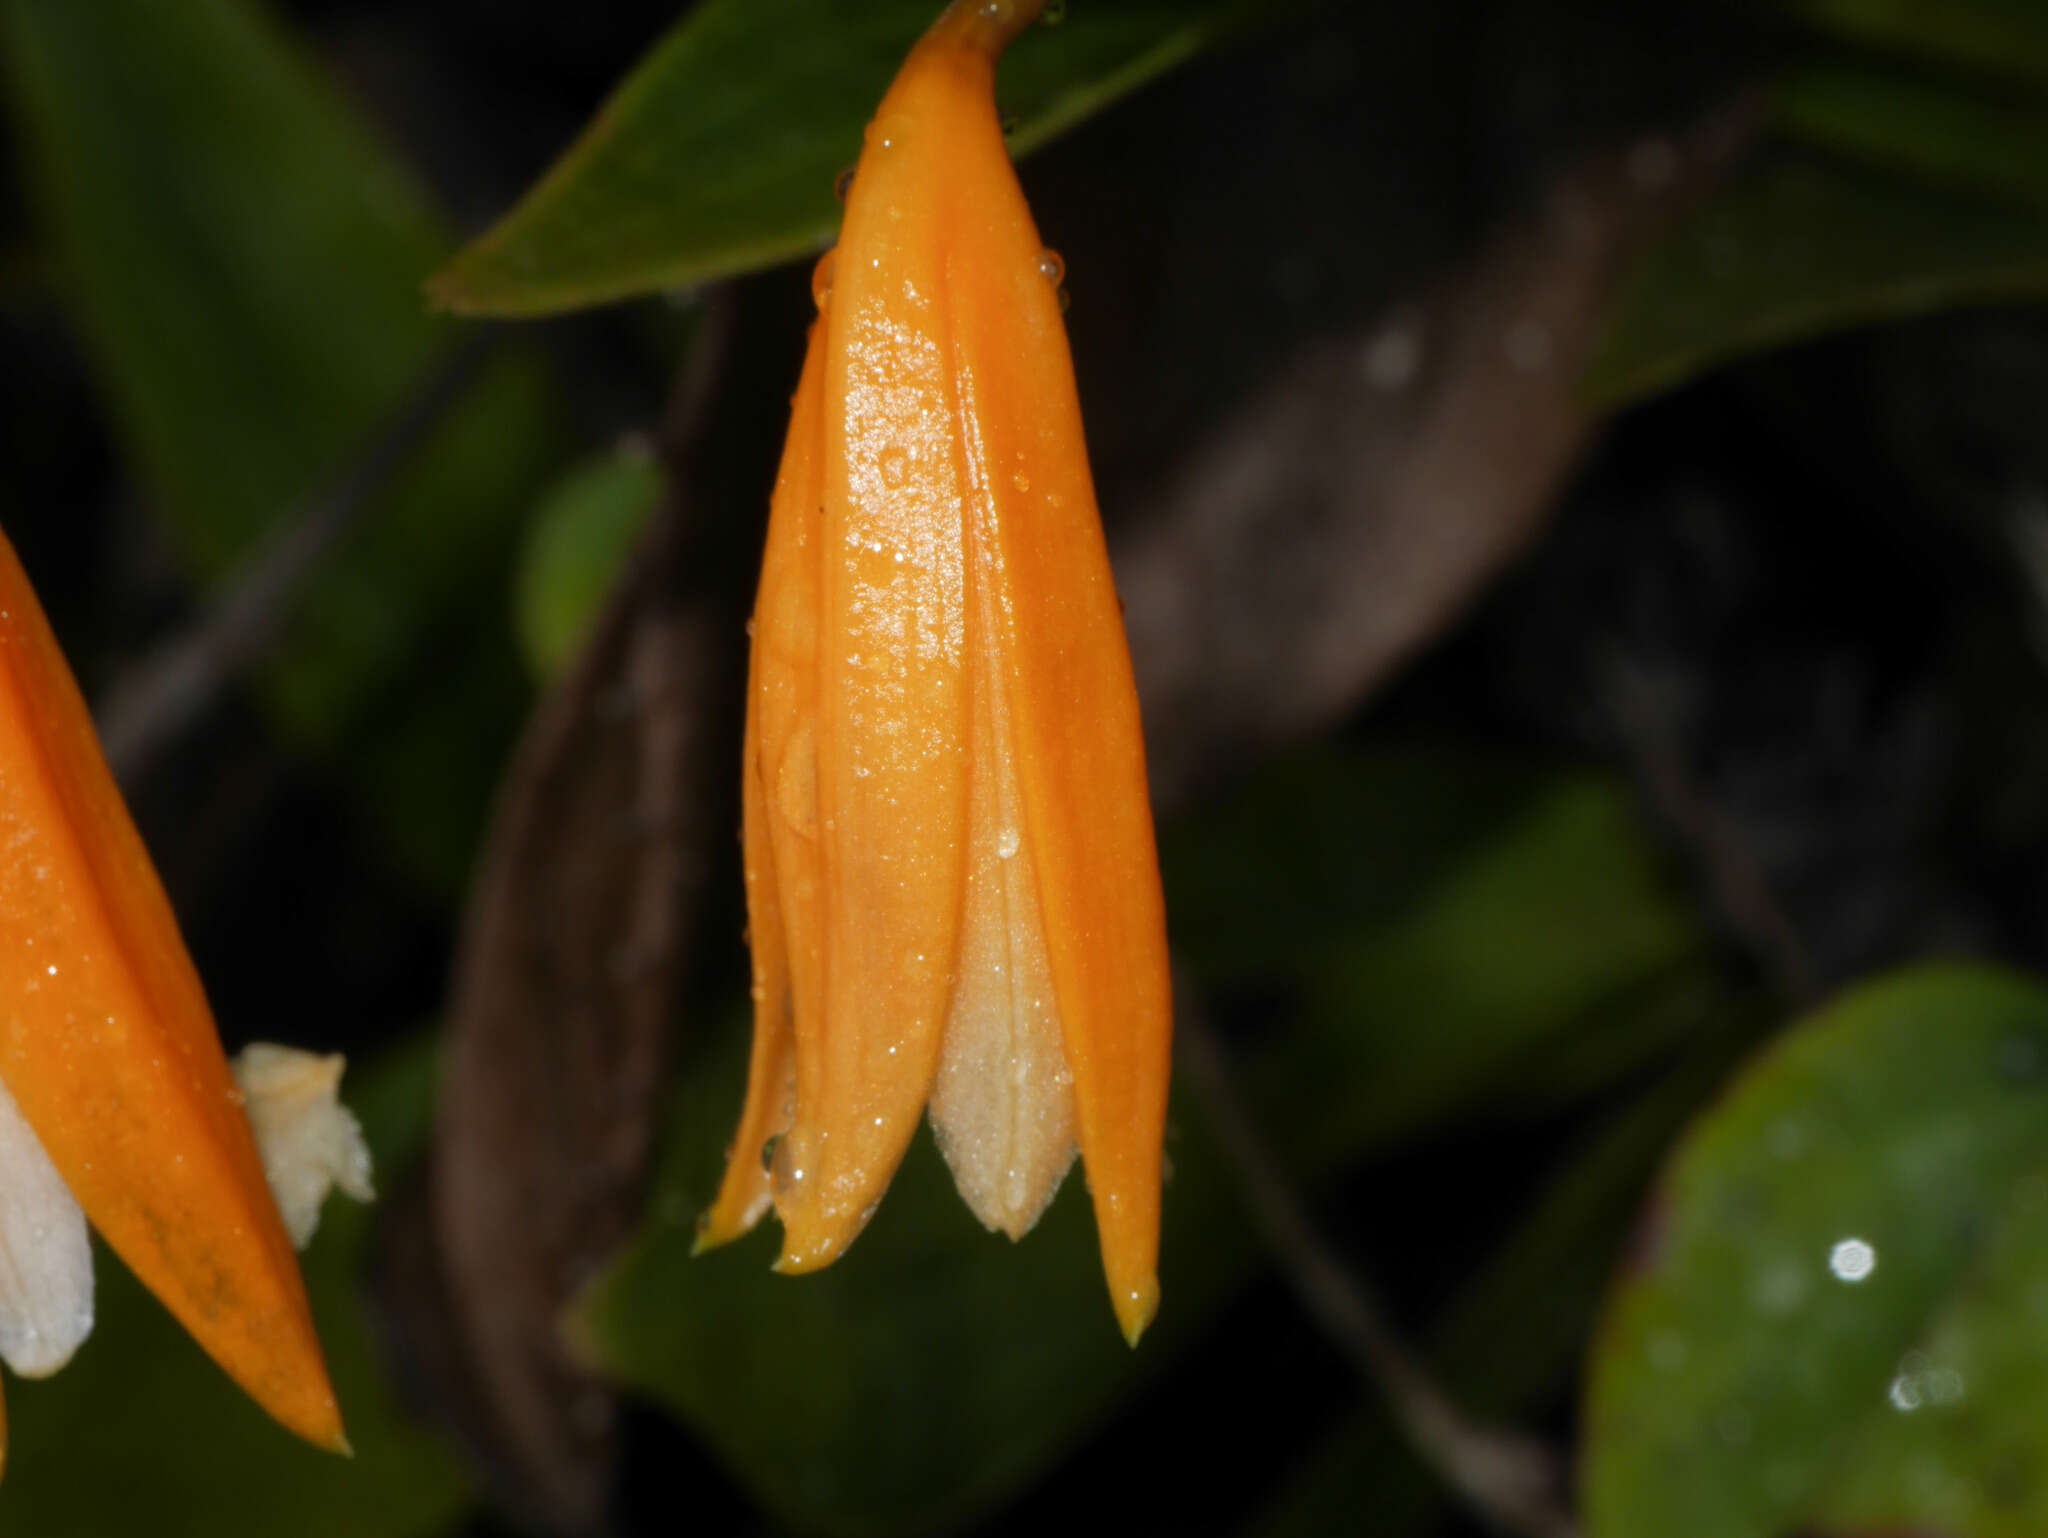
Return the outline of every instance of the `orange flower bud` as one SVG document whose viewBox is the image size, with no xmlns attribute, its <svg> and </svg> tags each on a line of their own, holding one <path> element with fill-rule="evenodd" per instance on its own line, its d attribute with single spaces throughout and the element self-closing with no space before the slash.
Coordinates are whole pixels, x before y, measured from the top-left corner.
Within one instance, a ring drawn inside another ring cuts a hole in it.
<svg viewBox="0 0 2048 1538">
<path fill-rule="evenodd" d="M 721 1193 L 703 1221 L 704 1246 L 736 1238 L 774 1206 L 785 1230 L 779 1270 L 805 1272 L 835 1260 L 873 1213 L 926 1108 L 963 1197 L 986 1225 L 1018 1238 L 1035 1223 L 1079 1149 L 1089 1180 L 1114 1307 L 1132 1343 L 1155 1313 L 1162 1142 L 1170 1056 L 1170 977 L 1136 692 L 1088 467 L 1059 288 L 1059 261 L 1043 248 L 1008 158 L 994 103 L 994 60 L 1037 7 L 985 1 L 952 5 L 914 49 L 868 128 L 837 245 L 813 278 L 818 305 L 774 496 L 756 611 L 744 757 L 744 842 L 757 1020 L 748 1094 Z"/>
<path fill-rule="evenodd" d="M 87 1219 L 213 1358 L 277 1419 L 310 1441 L 339 1450 L 346 1445 L 296 1261 L 202 990 L 160 884 L 104 758 L 85 705 L 12 547 L 0 536 L 0 1089 L 13 1129 L 0 1179 L 16 1192 L 15 1170 L 51 1166 Z M 15 1271 L 49 1262 L 46 1244 L 14 1251 Z M 90 1276 L 87 1270 L 82 1323 L 90 1328 Z M 40 1372 L 61 1364 L 61 1355 L 34 1362 Z"/>
</svg>

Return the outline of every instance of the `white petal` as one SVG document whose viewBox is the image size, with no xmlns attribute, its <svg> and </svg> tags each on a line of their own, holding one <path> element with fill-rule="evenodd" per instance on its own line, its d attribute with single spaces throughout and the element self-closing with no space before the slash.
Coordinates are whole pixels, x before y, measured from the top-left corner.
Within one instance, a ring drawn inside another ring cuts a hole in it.
<svg viewBox="0 0 2048 1538">
<path fill-rule="evenodd" d="M 1031 836 L 1024 822 L 1007 697 L 1008 675 L 998 648 L 993 577 L 983 577 L 970 620 L 974 667 L 971 683 L 969 846 L 957 974 L 929 1109 L 935 1136 L 963 1198 L 984 1225 L 1018 1239 L 1034 1225 L 1056 1192 L 1075 1155 L 1073 1094 L 1047 952 Z"/>
<path fill-rule="evenodd" d="M 91 1332 L 94 1316 L 94 1283 L 90 1242 L 85 1217 L 4 1085 L 0 1085 L 0 1359 L 23 1377 L 43 1377 L 61 1368 Z"/>
<path fill-rule="evenodd" d="M 252 1043 L 233 1061 L 233 1070 L 245 1096 L 245 1110 L 257 1140 L 269 1184 L 294 1244 L 303 1250 L 317 1229 L 322 1204 L 334 1186 L 360 1202 L 374 1198 L 371 1157 L 357 1119 L 337 1098 L 346 1059 L 338 1055 L 324 1056 L 272 1043 Z"/>
</svg>

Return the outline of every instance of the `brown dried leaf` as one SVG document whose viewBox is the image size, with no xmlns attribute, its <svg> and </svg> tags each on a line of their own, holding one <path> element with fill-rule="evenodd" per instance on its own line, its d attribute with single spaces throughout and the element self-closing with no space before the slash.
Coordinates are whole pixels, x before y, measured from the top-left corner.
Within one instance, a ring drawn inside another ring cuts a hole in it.
<svg viewBox="0 0 2048 1538">
<path fill-rule="evenodd" d="M 552 688 L 531 719 L 503 786 L 459 945 L 432 1176 L 433 1221 L 451 1331 L 470 1382 L 443 1386 L 444 1411 L 460 1421 L 465 1402 L 485 1423 L 462 1425 L 510 1508 L 565 1533 L 602 1530 L 615 1461 L 613 1398 L 568 1357 L 558 1326 L 566 1302 L 635 1226 L 662 1092 L 669 1018 L 684 975 L 685 942 L 715 849 L 731 838 L 725 799 L 691 791 L 734 758 L 725 705 L 739 628 L 724 596 L 702 586 L 693 556 L 689 483 L 677 472 L 702 444 L 689 424 L 669 439 L 670 490 L 574 667 Z M 720 310 L 697 348 L 678 419 L 700 424 L 729 326 Z"/>
<path fill-rule="evenodd" d="M 1642 140 L 1626 153 L 1597 155 L 1563 178 L 1534 219 L 1501 231 L 1471 263 L 1361 333 L 1306 344 L 1226 426 L 1176 467 L 1114 555 L 1146 715 L 1156 798 L 1166 807 L 1187 801 L 1218 775 L 1337 720 L 1443 629 L 1540 530 L 1598 423 L 1575 389 L 1627 261 L 1670 217 L 1713 184 L 1751 133 L 1755 112 L 1745 103 L 1710 116 L 1677 140 Z"/>
</svg>

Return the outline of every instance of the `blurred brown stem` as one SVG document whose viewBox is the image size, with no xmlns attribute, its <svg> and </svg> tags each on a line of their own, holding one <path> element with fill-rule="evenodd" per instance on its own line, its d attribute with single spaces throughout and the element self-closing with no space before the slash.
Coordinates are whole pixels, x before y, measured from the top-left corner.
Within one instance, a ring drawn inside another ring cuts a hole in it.
<svg viewBox="0 0 2048 1538">
<path fill-rule="evenodd" d="M 282 519 L 189 629 L 167 641 L 116 679 L 97 714 L 101 741 L 117 778 L 131 794 L 160 758 L 273 643 L 310 578 L 357 524 L 463 393 L 498 338 L 497 330 L 474 330 L 414 391 L 350 460 L 341 478 Z"/>
<path fill-rule="evenodd" d="M 1468 1506 L 1494 1527 L 1531 1538 L 1577 1538 L 1578 1528 L 1560 1500 L 1565 1481 L 1560 1456 L 1538 1440 L 1477 1425 L 1461 1412 L 1392 1328 L 1380 1303 L 1363 1280 L 1348 1269 L 1316 1222 L 1236 1091 L 1226 1051 L 1199 1007 L 1191 1005 L 1192 988 L 1177 988 L 1177 1032 L 1182 1063 L 1204 1104 L 1208 1122 L 1243 1190 L 1254 1219 L 1303 1307 L 1364 1378 L 1382 1392 L 1414 1450 Z"/>
</svg>

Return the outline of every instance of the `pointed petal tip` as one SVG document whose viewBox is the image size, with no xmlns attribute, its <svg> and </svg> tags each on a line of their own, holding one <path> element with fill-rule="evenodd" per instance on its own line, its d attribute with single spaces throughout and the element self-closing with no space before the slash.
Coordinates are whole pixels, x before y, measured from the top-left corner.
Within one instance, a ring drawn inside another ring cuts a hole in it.
<svg viewBox="0 0 2048 1538">
<path fill-rule="evenodd" d="M 1148 1277 L 1143 1284 L 1114 1297 L 1113 1302 L 1121 1329 L 1128 1346 L 1134 1350 L 1156 1315 L 1159 1303 L 1159 1289 L 1156 1277 Z"/>
<path fill-rule="evenodd" d="M 714 1221 L 714 1211 L 708 1210 L 699 1217 L 690 1252 L 692 1259 L 722 1248 L 743 1236 L 746 1228 Z"/>
</svg>

